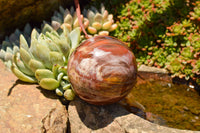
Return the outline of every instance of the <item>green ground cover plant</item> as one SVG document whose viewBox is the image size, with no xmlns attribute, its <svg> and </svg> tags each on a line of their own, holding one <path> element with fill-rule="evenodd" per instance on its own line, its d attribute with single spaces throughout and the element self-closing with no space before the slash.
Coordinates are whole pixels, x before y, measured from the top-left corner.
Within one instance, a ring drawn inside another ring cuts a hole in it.
<svg viewBox="0 0 200 133">
<path fill-rule="evenodd" d="M 153 66 L 161 68 L 165 68 L 171 73 L 172 77 L 184 78 L 187 80 L 195 80 L 200 86 L 200 19 L 200 1 L 192 0 L 133 0 L 125 1 L 121 2 L 120 0 L 112 0 L 104 3 L 110 11 L 110 12 L 114 14 L 115 18 L 118 22 L 118 28 L 112 35 L 120 39 L 128 44 L 132 49 L 137 58 L 138 65 L 143 64 L 150 66 Z M 98 0 L 95 1 L 98 3 Z"/>
</svg>

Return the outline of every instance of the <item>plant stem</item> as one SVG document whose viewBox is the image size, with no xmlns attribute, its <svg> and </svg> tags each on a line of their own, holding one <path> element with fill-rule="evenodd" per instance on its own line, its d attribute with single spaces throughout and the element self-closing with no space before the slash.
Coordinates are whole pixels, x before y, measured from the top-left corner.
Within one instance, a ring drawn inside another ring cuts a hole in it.
<svg viewBox="0 0 200 133">
<path fill-rule="evenodd" d="M 79 23 L 80 26 L 82 30 L 85 35 L 85 38 L 89 39 L 87 38 L 89 38 L 87 32 L 86 32 L 84 27 L 82 23 L 81 17 L 81 13 L 80 9 L 79 0 L 74 0 L 75 5 L 76 7 L 76 11 Z"/>
</svg>

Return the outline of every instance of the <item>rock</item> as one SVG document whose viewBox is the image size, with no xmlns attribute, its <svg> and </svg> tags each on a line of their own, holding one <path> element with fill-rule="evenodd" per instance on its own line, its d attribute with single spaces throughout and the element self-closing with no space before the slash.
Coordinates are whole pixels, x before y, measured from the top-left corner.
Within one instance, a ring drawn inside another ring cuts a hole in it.
<svg viewBox="0 0 200 133">
<path fill-rule="evenodd" d="M 145 65 L 141 65 L 138 69 L 139 72 L 148 72 L 159 73 L 168 74 L 168 71 L 166 69 L 162 68 L 150 67 Z"/>
<path fill-rule="evenodd" d="M 67 122 L 68 120 L 66 108 L 60 104 L 57 105 L 59 106 L 55 106 L 57 107 L 51 109 L 47 115 L 43 118 L 41 122 L 42 122 L 42 128 L 41 132 L 44 133 L 66 133 L 67 129 Z"/>
<path fill-rule="evenodd" d="M 1 61 L 0 62 L 0 100 L 0 133 L 11 133 L 15 132 L 20 133 L 39 133 L 37 132 L 55 133 L 66 132 L 67 126 L 67 121 L 68 117 L 66 107 L 62 105 L 58 98 L 54 92 L 44 90 L 40 88 L 35 84 L 28 84 L 21 82 L 5 67 Z"/>
<path fill-rule="evenodd" d="M 151 123 L 150 122 L 139 117 L 127 111 L 118 104 L 117 103 L 115 104 L 103 106 L 99 106 L 91 105 L 77 98 L 73 101 L 70 104 L 68 108 L 69 118 L 71 133 L 200 133 L 200 132 L 189 131 L 185 130 L 180 130 L 166 127 Z"/>
<path fill-rule="evenodd" d="M 58 9 L 58 7 L 60 4 L 60 0 L 52 0 L 48 1 L 42 0 L 19 0 L 21 1 L 13 0 L 0 0 L 0 39 L 2 39 L 6 32 L 12 32 L 17 28 L 23 28 L 25 24 L 29 22 L 34 23 L 40 23 L 43 21 L 41 20 L 46 20 L 50 18 L 53 14 L 54 9 Z"/>
</svg>

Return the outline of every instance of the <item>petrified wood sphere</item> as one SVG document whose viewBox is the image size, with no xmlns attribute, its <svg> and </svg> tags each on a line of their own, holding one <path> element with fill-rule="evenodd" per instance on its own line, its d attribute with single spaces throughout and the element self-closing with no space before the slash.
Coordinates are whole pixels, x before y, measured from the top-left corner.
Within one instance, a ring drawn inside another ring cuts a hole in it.
<svg viewBox="0 0 200 133">
<path fill-rule="evenodd" d="M 99 105 L 110 104 L 118 101 L 127 95 L 136 83 L 137 69 L 135 57 L 134 55 L 125 44 L 117 39 L 111 37 L 105 36 L 96 36 L 85 41 L 78 47 L 76 49 L 71 56 L 68 63 L 68 75 L 74 91 L 79 97 L 89 103 Z"/>
</svg>

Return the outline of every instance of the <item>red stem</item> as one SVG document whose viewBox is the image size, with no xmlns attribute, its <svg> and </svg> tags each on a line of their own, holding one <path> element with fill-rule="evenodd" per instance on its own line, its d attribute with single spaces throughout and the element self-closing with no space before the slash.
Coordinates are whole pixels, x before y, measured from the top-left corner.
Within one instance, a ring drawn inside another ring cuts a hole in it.
<svg viewBox="0 0 200 133">
<path fill-rule="evenodd" d="M 89 38 L 87 32 L 86 32 L 81 19 L 81 13 L 80 9 L 79 0 L 74 0 L 76 8 L 77 17 L 78 17 L 79 24 L 82 30 L 85 35 L 85 38 L 89 39 L 87 38 Z"/>
</svg>

